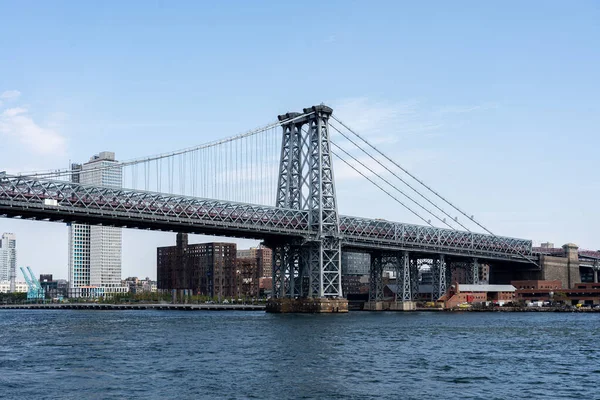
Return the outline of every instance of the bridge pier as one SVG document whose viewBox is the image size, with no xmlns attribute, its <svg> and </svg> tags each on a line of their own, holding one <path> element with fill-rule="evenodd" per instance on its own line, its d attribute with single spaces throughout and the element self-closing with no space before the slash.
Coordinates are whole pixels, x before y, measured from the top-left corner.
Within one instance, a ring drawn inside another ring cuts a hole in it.
<svg viewBox="0 0 600 400">
<path fill-rule="evenodd" d="M 411 311 L 416 309 L 416 302 L 414 297 L 412 287 L 414 284 L 412 277 L 413 274 L 416 274 L 418 280 L 418 272 L 411 271 L 410 255 L 408 251 L 403 251 L 396 254 L 395 265 L 397 288 L 396 301 L 391 306 L 391 310 L 406 311 Z"/>
<path fill-rule="evenodd" d="M 371 253 L 370 259 L 371 259 L 369 279 L 369 295 L 368 302 L 364 306 L 364 310 L 377 311 L 381 311 L 384 309 L 383 298 L 383 265 L 384 267 L 383 254 L 380 252 Z"/>
<path fill-rule="evenodd" d="M 473 258 L 472 262 L 471 263 L 471 280 L 472 284 L 478 285 L 480 280 L 480 266 L 477 258 Z"/>
<path fill-rule="evenodd" d="M 267 312 L 348 312 L 347 300 L 343 298 L 341 276 L 341 246 L 340 225 L 334 181 L 328 122 L 333 110 L 326 106 L 320 105 L 304 109 L 302 113 L 288 113 L 277 117 L 282 124 L 283 134 L 276 201 L 276 208 L 291 210 L 306 210 L 307 214 L 306 224 L 314 233 L 307 237 L 297 238 L 274 244 L 273 275 L 273 297 L 267 308 Z"/>
</svg>

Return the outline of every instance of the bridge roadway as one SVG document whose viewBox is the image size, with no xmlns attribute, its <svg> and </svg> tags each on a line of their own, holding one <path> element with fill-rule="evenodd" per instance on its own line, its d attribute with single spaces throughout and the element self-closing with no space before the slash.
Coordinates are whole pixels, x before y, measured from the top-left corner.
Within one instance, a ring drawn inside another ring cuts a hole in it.
<svg viewBox="0 0 600 400">
<path fill-rule="evenodd" d="M 74 222 L 130 228 L 248 238 L 270 241 L 295 239 L 301 241 L 315 241 L 318 233 L 310 228 L 309 215 L 306 211 L 134 190 L 85 185 L 70 182 L 45 180 L 1 174 L 0 179 L 0 216 L 62 222 Z M 532 242 L 528 240 L 400 223 L 383 220 L 344 216 L 340 216 L 340 231 L 343 249 L 397 251 L 406 250 L 426 255 L 441 254 L 459 257 L 473 257 L 514 262 L 528 262 L 523 256 L 532 257 Z"/>
</svg>

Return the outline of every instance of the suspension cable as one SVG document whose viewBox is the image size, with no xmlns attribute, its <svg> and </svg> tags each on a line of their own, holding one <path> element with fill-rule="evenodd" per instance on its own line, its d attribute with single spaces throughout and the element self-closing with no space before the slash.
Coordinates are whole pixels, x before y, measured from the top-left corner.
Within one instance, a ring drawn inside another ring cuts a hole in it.
<svg viewBox="0 0 600 400">
<path fill-rule="evenodd" d="M 453 221 L 459 225 L 464 229 L 470 232 L 470 231 L 467 227 L 457 220 L 455 219 L 444 210 L 425 196 L 419 191 L 397 174 L 379 160 L 369 153 L 362 147 L 358 145 L 358 144 L 336 127 L 330 124 L 331 127 L 364 153 L 365 154 L 376 162 L 403 183 L 411 189 L 421 197 Z M 449 226 L 446 222 L 442 221 Z M 456 228 L 450 226 L 454 229 Z"/>
<path fill-rule="evenodd" d="M 407 205 L 398 199 L 384 188 L 366 175 L 342 157 L 337 153 L 331 149 L 332 154 L 342 161 L 356 172 L 358 173 L 393 199 L 413 214 L 430 226 L 434 227 L 431 222 L 427 220 L 413 210 Z"/>
<path fill-rule="evenodd" d="M 309 112 L 286 120 L 278 121 L 250 131 L 223 139 L 210 142 L 200 145 L 175 151 L 142 158 L 133 159 L 106 166 L 87 169 L 85 172 L 124 167 L 128 166 L 165 158 L 169 158 L 197 150 L 213 147 L 226 143 L 253 136 L 266 130 L 272 128 L 287 124 L 314 114 L 314 112 Z M 55 177 L 69 175 L 73 172 L 71 169 L 59 169 L 57 170 L 49 170 L 25 172 L 16 175 L 23 177 L 42 177 L 46 176 Z"/>
<path fill-rule="evenodd" d="M 385 154 L 372 144 L 333 115 L 330 117 L 340 124 L 366 144 L 413 179 L 464 216 L 481 228 L 493 237 L 498 238 L 498 236 L 496 235 L 472 217 L 468 215 L 463 211 L 423 182 Z M 511 247 L 523 258 L 529 262 L 537 266 L 538 264 L 514 246 Z"/>
<path fill-rule="evenodd" d="M 386 183 L 391 187 L 414 203 L 415 204 L 422 209 L 450 228 L 456 230 L 453 226 L 449 224 L 431 211 L 419 203 L 411 197 L 399 189 L 385 178 L 378 174 L 371 168 L 366 165 L 361 161 L 352 155 L 334 142 L 331 142 L 331 144 L 343 152 L 344 154 L 352 159 L 366 169 L 371 173 Z"/>
</svg>

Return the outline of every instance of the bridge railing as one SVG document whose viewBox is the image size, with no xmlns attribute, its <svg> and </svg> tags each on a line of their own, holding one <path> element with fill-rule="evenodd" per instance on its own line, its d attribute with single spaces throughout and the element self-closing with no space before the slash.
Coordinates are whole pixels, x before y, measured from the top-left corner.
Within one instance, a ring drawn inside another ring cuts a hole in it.
<svg viewBox="0 0 600 400">
<path fill-rule="evenodd" d="M 134 218 L 138 217 L 197 222 L 207 222 L 224 226 L 238 226 L 242 225 L 262 230 L 273 230 L 296 233 L 308 231 L 308 217 L 306 212 L 287 209 L 183 196 L 107 187 L 94 186 L 61 181 L 51 181 L 9 176 L 0 177 L 0 201 L 14 206 L 35 207 L 56 211 L 60 210 L 66 213 L 80 211 L 100 213 Z"/>
<path fill-rule="evenodd" d="M 482 254 L 489 253 L 498 255 L 523 256 L 532 256 L 532 241 L 521 239 L 488 235 L 470 232 L 407 224 L 383 220 L 340 216 L 340 230 L 346 239 L 375 243 L 380 243 L 385 245 L 398 244 L 408 248 L 413 247 L 423 247 L 437 250 L 444 249 L 449 250 L 468 251 L 475 254 Z"/>
<path fill-rule="evenodd" d="M 168 194 L 88 185 L 61 181 L 52 181 L 4 175 L 0 177 L 0 214 L 9 210 L 36 210 L 62 216 L 95 214 L 119 221 L 118 226 L 127 226 L 127 221 L 158 221 L 175 222 L 181 225 L 202 224 L 227 229 L 231 232 L 241 231 L 261 233 L 265 232 L 310 238 L 316 233 L 310 229 L 309 213 L 305 211 Z M 432 251 L 455 253 L 466 253 L 513 258 L 532 255 L 532 241 L 461 231 L 357 217 L 340 216 L 340 232 L 349 246 L 365 244 L 396 247 L 428 249 Z"/>
</svg>

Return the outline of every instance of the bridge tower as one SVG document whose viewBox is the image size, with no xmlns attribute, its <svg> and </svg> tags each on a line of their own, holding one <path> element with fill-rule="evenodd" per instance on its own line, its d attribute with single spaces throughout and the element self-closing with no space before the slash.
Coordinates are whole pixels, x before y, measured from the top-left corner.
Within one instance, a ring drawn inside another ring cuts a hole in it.
<svg viewBox="0 0 600 400">
<path fill-rule="evenodd" d="M 308 223 L 314 235 L 303 240 L 285 241 L 270 244 L 274 251 L 273 266 L 273 299 L 271 311 L 299 311 L 318 312 L 347 311 L 347 301 L 343 300 L 341 274 L 341 245 L 339 219 L 335 187 L 329 130 L 329 119 L 333 110 L 324 104 L 303 109 L 303 113 L 288 113 L 277 117 L 282 122 L 283 134 L 276 201 L 276 207 L 308 211 Z"/>
</svg>

